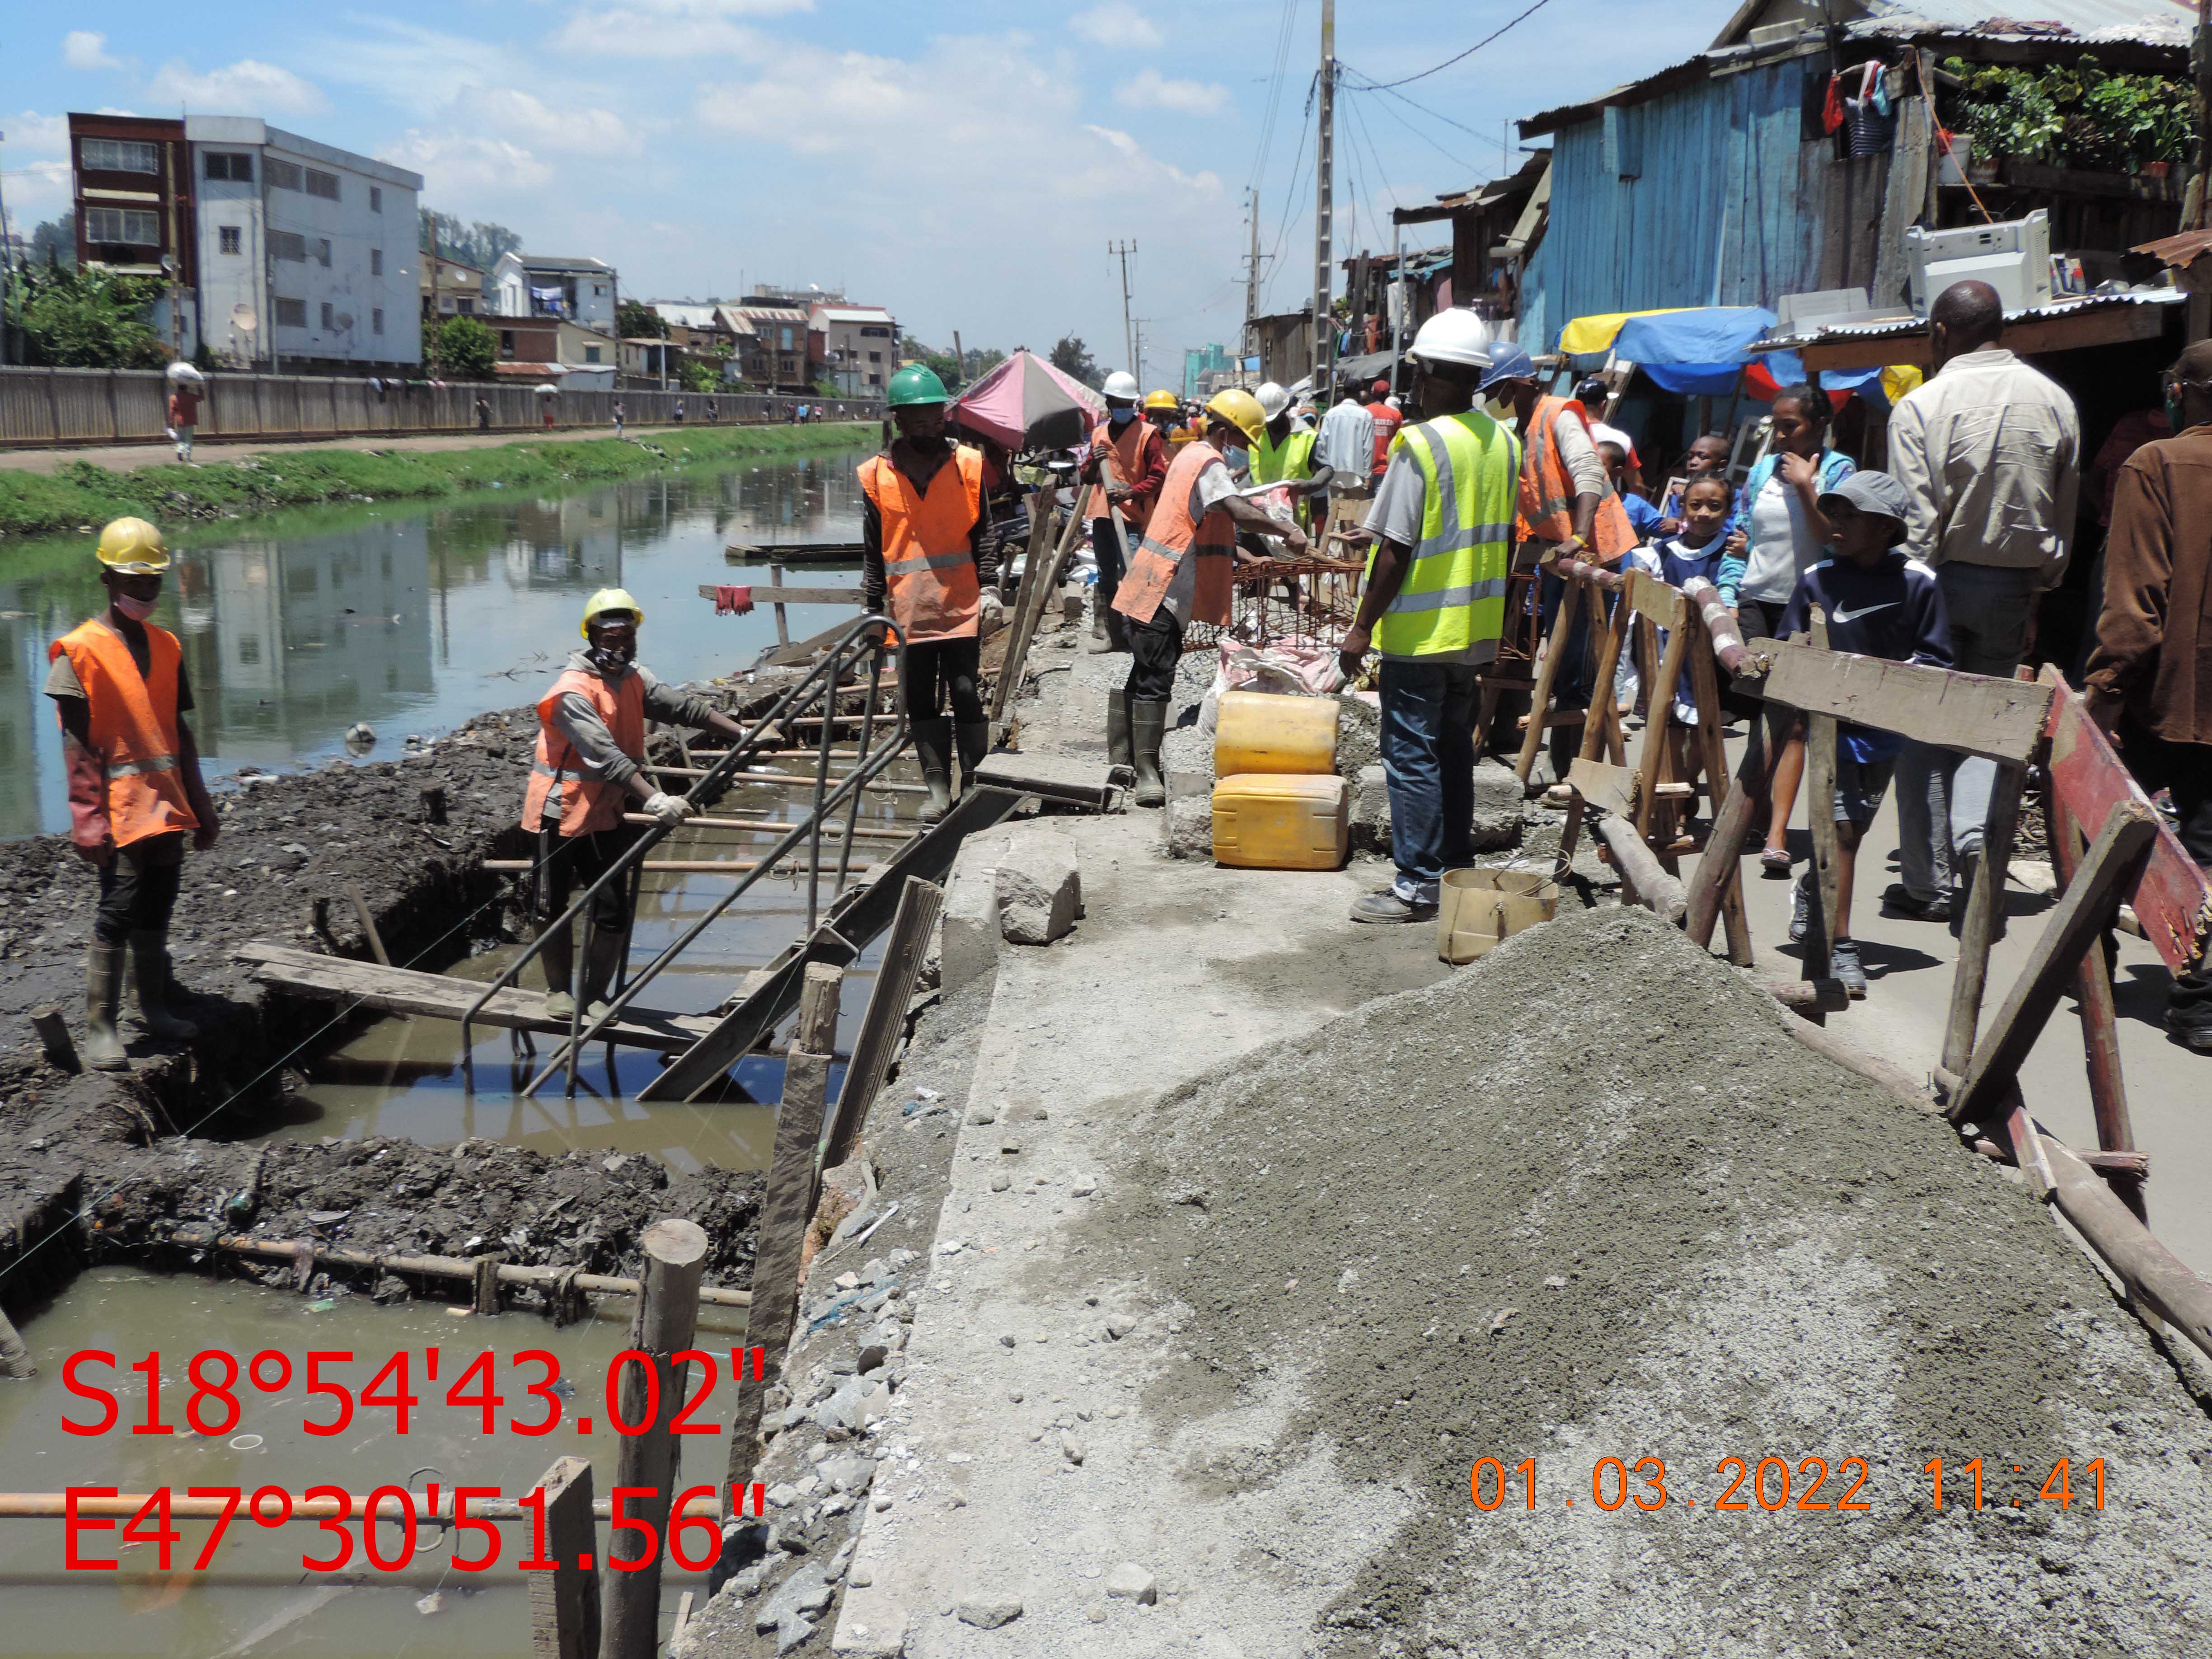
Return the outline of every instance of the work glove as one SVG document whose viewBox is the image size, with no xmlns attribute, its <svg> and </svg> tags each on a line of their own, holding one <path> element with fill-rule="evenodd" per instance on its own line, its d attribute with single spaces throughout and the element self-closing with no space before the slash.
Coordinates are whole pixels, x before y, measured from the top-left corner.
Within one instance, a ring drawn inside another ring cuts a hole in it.
<svg viewBox="0 0 2212 1659">
<path fill-rule="evenodd" d="M 687 799 L 656 791 L 644 802 L 644 811 L 665 824 L 678 825 L 694 815 L 696 809 Z"/>
</svg>

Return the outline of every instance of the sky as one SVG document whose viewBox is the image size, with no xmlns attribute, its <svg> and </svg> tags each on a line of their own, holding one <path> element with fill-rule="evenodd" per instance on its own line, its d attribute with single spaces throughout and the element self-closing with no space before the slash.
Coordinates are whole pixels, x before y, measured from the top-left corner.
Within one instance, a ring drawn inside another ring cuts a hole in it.
<svg viewBox="0 0 2212 1659">
<path fill-rule="evenodd" d="M 429 0 L 360 9 L 229 0 L 215 7 L 111 0 L 99 8 L 20 11 L 0 58 L 0 183 L 10 227 L 21 234 L 70 206 L 66 112 L 242 114 L 422 173 L 424 205 L 512 226 L 532 251 L 605 258 L 629 298 L 733 297 L 759 283 L 843 289 L 854 301 L 884 304 L 923 343 L 1047 349 L 1065 333 L 1081 336 L 1104 368 L 1125 366 L 1121 264 L 1109 244 L 1135 242 L 1127 269 L 1150 385 L 1179 380 L 1183 348 L 1235 342 L 1243 311 L 1248 191 L 1257 192 L 1266 311 L 1294 308 L 1312 292 L 1314 81 L 1322 0 L 1144 0 L 896 4 L 857 0 Z M 1510 173 L 1523 158 L 1504 124 L 1650 73 L 1707 46 L 1735 8 L 1730 0 L 1339 0 L 1335 237 L 1339 255 L 1389 247 L 1389 210 Z M 1510 23 L 1503 36 L 1445 68 L 1435 68 Z M 1389 93 L 1354 88 L 1419 76 Z M 1441 237 L 1408 227 L 1408 246 Z"/>
</svg>

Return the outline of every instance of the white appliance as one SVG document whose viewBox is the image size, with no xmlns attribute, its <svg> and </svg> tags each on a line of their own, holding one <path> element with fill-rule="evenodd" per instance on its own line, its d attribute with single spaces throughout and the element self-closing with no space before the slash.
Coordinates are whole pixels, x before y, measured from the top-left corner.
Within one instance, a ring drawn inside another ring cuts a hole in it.
<svg viewBox="0 0 2212 1659">
<path fill-rule="evenodd" d="M 1925 319 L 1932 299 L 1956 283 L 1978 279 L 1994 287 L 2007 313 L 2048 305 L 2052 301 L 2048 211 L 2039 209 L 2023 219 L 1937 231 L 1914 227 L 1906 231 L 1911 300 L 1915 314 Z"/>
</svg>

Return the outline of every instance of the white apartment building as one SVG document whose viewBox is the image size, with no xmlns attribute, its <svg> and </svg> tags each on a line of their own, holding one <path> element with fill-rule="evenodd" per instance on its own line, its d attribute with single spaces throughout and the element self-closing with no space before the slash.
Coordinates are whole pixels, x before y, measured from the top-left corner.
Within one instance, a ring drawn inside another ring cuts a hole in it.
<svg viewBox="0 0 2212 1659">
<path fill-rule="evenodd" d="M 487 283 L 495 312 L 507 317 L 560 317 L 611 337 L 617 333 L 617 273 L 615 268 L 593 258 L 532 254 L 510 250 L 495 264 Z"/>
</svg>

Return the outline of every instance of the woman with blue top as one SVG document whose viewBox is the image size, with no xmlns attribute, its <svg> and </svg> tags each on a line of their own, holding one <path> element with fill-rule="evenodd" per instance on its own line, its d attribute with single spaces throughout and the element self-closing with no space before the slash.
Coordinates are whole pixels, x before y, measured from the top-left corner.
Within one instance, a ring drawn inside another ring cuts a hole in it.
<svg viewBox="0 0 2212 1659">
<path fill-rule="evenodd" d="M 1856 469 L 1849 457 L 1824 447 L 1830 408 L 1826 397 L 1808 385 L 1784 387 L 1771 402 L 1771 451 L 1753 467 L 1739 498 L 1716 585 L 1724 603 L 1735 609 L 1744 641 L 1773 637 L 1803 572 L 1828 556 L 1835 532 L 1819 502 Z M 1765 742 L 1782 745 L 1771 774 L 1767 830 L 1760 860 L 1763 873 L 1780 878 L 1791 872 L 1785 836 L 1804 767 L 1804 741 L 1793 720 L 1769 714 L 1764 720 Z M 1761 721 L 1753 721 L 1751 742 L 1759 744 Z"/>
</svg>

